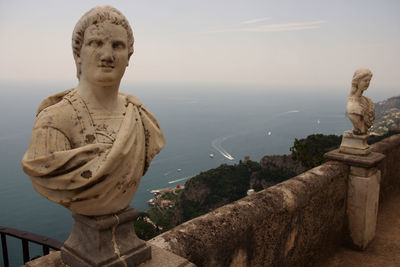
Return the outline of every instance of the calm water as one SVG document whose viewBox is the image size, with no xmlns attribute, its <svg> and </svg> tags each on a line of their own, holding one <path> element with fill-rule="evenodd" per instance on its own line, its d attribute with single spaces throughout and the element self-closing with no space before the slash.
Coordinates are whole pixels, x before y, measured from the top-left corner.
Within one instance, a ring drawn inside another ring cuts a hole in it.
<svg viewBox="0 0 400 267">
<path fill-rule="evenodd" d="M 194 86 L 183 87 L 129 86 L 124 85 L 120 91 L 137 95 L 149 110 L 157 117 L 166 137 L 167 143 L 164 149 L 153 161 L 147 174 L 143 178 L 139 189 L 132 202 L 133 206 L 140 210 L 148 209 L 146 201 L 153 196 L 147 191 L 183 184 L 190 177 L 202 171 L 219 166 L 222 163 L 235 163 L 248 154 L 252 160 L 259 161 L 262 156 L 269 154 L 288 154 L 295 137 L 301 138 L 313 133 L 342 134 L 344 130 L 352 128 L 350 124 L 344 116 L 347 91 L 327 90 L 322 93 L 316 90 L 305 93 L 293 93 L 297 88 L 236 88 L 212 87 L 202 88 Z M 0 225 L 17 228 L 48 236 L 64 242 L 72 228 L 72 220 L 70 211 L 43 198 L 35 192 L 28 177 L 21 170 L 20 160 L 28 145 L 36 109 L 41 100 L 47 96 L 73 86 L 43 84 L 39 85 L 1 85 L 2 95 L 0 102 L 0 117 L 1 125 L 0 132 Z M 10 249 L 14 251 L 20 243 L 10 238 Z M 390 92 L 373 101 L 381 100 L 394 94 Z M 23 262 L 13 257 L 12 262 L 16 266 Z M 208 157 L 212 153 L 214 158 Z M 271 135 L 266 135 L 269 130 Z"/>
</svg>

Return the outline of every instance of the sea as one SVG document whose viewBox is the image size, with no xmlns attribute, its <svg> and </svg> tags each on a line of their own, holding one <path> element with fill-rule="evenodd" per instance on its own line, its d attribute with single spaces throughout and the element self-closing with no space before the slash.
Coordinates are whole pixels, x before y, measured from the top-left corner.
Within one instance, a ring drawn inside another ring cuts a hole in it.
<svg viewBox="0 0 400 267">
<path fill-rule="evenodd" d="M 154 158 L 147 173 L 142 179 L 140 186 L 131 204 L 141 212 L 150 208 L 146 201 L 153 197 L 150 191 L 184 185 L 187 180 L 199 173 L 223 164 L 235 164 L 246 156 L 255 161 L 259 161 L 264 155 L 289 154 L 295 138 L 302 138 L 315 133 L 340 135 L 352 127 L 345 115 L 348 88 L 326 87 L 314 87 L 243 85 L 200 85 L 186 84 L 174 85 L 122 84 L 120 90 L 125 93 L 136 95 L 157 118 L 166 138 L 166 145 L 159 155 Z M 70 211 L 41 197 L 33 188 L 30 179 L 21 169 L 21 159 L 28 146 L 37 106 L 46 96 L 74 87 L 75 83 L 22 83 L 0 83 L 0 214 L 0 225 L 19 229 L 50 237 L 63 242 L 68 238 L 73 223 Z M 22 262 L 21 244 L 19 240 L 7 236 L 11 266 L 20 266 Z M 368 95 L 376 102 L 398 94 L 395 90 L 382 88 Z M 31 244 L 31 257 L 40 254 L 40 247 Z"/>
</svg>

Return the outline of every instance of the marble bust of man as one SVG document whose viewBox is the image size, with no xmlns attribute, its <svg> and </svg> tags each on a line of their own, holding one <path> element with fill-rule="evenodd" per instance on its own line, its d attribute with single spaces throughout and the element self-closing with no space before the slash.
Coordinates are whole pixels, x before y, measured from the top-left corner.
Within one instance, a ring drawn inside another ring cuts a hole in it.
<svg viewBox="0 0 400 267">
<path fill-rule="evenodd" d="M 22 160 L 23 169 L 30 177 L 36 191 L 51 201 L 58 203 L 78 214 L 92 216 L 114 214 L 126 208 L 132 199 L 153 157 L 161 150 L 165 143 L 165 139 L 156 119 L 141 103 L 136 97 L 119 93 L 119 86 L 133 51 L 133 32 L 126 18 L 115 8 L 108 6 L 94 8 L 83 15 L 75 27 L 72 39 L 72 44 L 79 82 L 76 88 L 59 93 L 44 99 L 38 109 L 29 147 Z"/>
<path fill-rule="evenodd" d="M 356 70 L 353 76 L 352 83 L 352 87 L 348 98 L 347 107 L 347 113 L 349 118 L 353 125 L 353 134 L 358 135 L 363 135 L 367 134 L 367 131 L 373 124 L 375 117 L 374 103 L 368 98 L 362 95 L 363 93 L 369 86 L 370 81 L 372 77 L 372 73 L 369 69 L 365 68 L 361 68 Z"/>
</svg>

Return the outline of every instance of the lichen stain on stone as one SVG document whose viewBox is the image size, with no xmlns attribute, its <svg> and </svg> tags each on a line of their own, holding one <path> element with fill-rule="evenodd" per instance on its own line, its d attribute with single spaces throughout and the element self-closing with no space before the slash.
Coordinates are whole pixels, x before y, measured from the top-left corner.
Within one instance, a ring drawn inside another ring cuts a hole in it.
<svg viewBox="0 0 400 267">
<path fill-rule="evenodd" d="M 81 175 L 82 177 L 87 178 L 87 179 L 92 177 L 92 172 L 89 170 L 87 170 L 81 173 Z"/>
<path fill-rule="evenodd" d="M 87 134 L 85 137 L 85 142 L 89 144 L 90 144 L 94 143 L 95 139 L 94 135 L 90 134 Z"/>
</svg>

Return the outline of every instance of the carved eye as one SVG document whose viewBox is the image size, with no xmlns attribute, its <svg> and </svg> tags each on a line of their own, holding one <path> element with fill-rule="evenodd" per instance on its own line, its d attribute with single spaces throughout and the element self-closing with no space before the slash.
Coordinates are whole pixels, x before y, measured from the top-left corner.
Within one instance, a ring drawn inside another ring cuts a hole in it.
<svg viewBox="0 0 400 267">
<path fill-rule="evenodd" d="M 119 41 L 115 41 L 117 42 L 113 42 L 112 45 L 113 49 L 120 50 L 120 49 L 124 49 L 126 47 L 124 43 Z"/>
<path fill-rule="evenodd" d="M 99 40 L 92 40 L 89 42 L 89 46 L 91 46 L 96 48 L 98 47 L 102 47 L 103 43 L 103 41 Z"/>
</svg>

